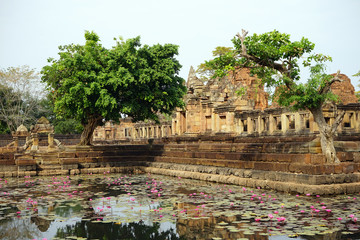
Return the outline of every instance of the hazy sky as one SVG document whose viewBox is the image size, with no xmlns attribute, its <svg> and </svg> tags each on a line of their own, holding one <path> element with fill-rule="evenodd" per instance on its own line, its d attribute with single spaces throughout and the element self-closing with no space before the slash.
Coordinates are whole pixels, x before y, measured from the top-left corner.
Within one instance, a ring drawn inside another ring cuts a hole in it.
<svg viewBox="0 0 360 240">
<path fill-rule="evenodd" d="M 142 44 L 172 43 L 180 46 L 178 59 L 183 66 L 180 75 L 186 79 L 191 65 L 196 67 L 202 62 L 211 58 L 211 52 L 217 46 L 231 46 L 231 38 L 243 28 L 251 33 L 262 33 L 276 29 L 290 34 L 293 40 L 299 40 L 303 35 L 316 44 L 316 51 L 333 56 L 333 62 L 328 67 L 329 74 L 340 70 L 351 78 L 353 85 L 358 85 L 360 78 L 351 77 L 360 70 L 360 49 L 359 45 L 360 37 L 360 0 L 217 0 L 183 0 L 179 1 L 165 0 L 35 0 L 0 0 L 0 69 L 12 66 L 27 65 L 40 71 L 43 66 L 47 64 L 47 58 L 52 57 L 57 58 L 58 46 L 72 43 L 79 44 L 84 44 L 84 30 L 94 31 L 99 35 L 103 45 L 109 48 L 114 45 L 113 37 L 131 38 L 140 35 Z"/>
</svg>

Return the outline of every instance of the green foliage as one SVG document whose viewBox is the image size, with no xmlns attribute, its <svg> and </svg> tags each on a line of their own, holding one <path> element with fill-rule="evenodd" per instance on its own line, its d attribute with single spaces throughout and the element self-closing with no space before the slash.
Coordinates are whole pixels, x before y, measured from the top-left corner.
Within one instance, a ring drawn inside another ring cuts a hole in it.
<svg viewBox="0 0 360 240">
<path fill-rule="evenodd" d="M 65 119 L 61 117 L 62 116 L 57 117 L 53 110 L 54 106 L 52 100 L 49 95 L 47 98 L 43 98 L 39 103 L 37 107 L 34 112 L 34 119 L 38 119 L 43 116 L 48 119 L 50 123 L 54 126 L 54 132 L 57 134 L 78 134 L 82 132 L 83 131 L 83 127 L 80 122 L 74 119 L 75 118 Z"/>
<path fill-rule="evenodd" d="M 338 97 L 330 91 L 323 94 L 318 94 L 319 88 L 325 87 L 325 84 L 331 80 L 333 77 L 325 73 L 325 66 L 321 63 L 310 68 L 311 75 L 307 82 L 308 83 L 294 85 L 290 90 L 284 85 L 278 87 L 275 97 L 280 106 L 290 107 L 294 110 L 305 109 L 313 109 L 323 105 L 322 104 L 326 101 L 338 102 Z"/>
<path fill-rule="evenodd" d="M 199 75 L 200 79 L 205 82 L 206 81 L 207 81 L 212 77 L 213 77 L 215 73 L 216 65 L 220 63 L 212 62 L 204 62 L 199 65 L 196 71 Z M 215 49 L 212 53 L 213 57 L 215 57 L 216 61 L 225 62 L 229 63 L 228 62 L 234 59 L 233 54 L 233 49 L 230 47 L 217 46 Z M 214 65 L 209 65 L 212 64 Z"/>
<path fill-rule="evenodd" d="M 54 126 L 54 132 L 57 134 L 78 134 L 82 132 L 83 131 L 83 127 L 80 122 L 79 122 L 74 119 L 60 119 L 62 120 L 56 119 L 53 124 Z"/>
<path fill-rule="evenodd" d="M 300 41 L 291 41 L 289 35 L 275 31 L 262 34 L 255 34 L 241 38 L 241 35 L 232 39 L 235 51 L 225 56 L 220 56 L 206 63 L 207 67 L 215 71 L 214 77 L 222 77 L 237 68 L 250 67 L 250 73 L 258 77 L 266 88 L 275 88 L 276 90 L 272 97 L 272 100 L 278 102 L 280 106 L 291 107 L 296 110 L 299 109 L 307 109 L 320 107 L 327 101 L 337 101 L 336 97 L 330 92 L 325 90 L 330 83 L 333 77 L 325 73 L 325 67 L 324 62 L 331 61 L 331 57 L 320 54 L 311 54 L 314 48 L 315 44 L 303 37 Z M 310 68 L 311 75 L 305 84 L 299 83 L 300 77 L 300 65 Z"/>
<path fill-rule="evenodd" d="M 49 59 L 50 65 L 44 67 L 42 71 L 42 80 L 47 84 L 54 102 L 54 111 L 56 115 L 66 119 L 73 118 L 85 126 L 96 120 L 96 124 L 101 124 L 102 120 L 118 120 L 124 114 L 131 116 L 135 120 L 153 119 L 158 120 L 158 113 L 170 114 L 175 108 L 184 106 L 182 98 L 186 91 L 183 79 L 177 75 L 181 66 L 174 56 L 178 54 L 178 46 L 170 44 L 149 46 L 148 45 L 140 46 L 140 36 L 132 39 L 116 41 L 116 45 L 110 49 L 104 48 L 100 43 L 100 39 L 95 33 L 86 31 L 85 36 L 86 41 L 85 45 L 76 45 L 72 44 L 59 47 L 59 60 Z"/>
<path fill-rule="evenodd" d="M 0 134 L 10 134 L 11 132 L 6 123 L 7 122 L 1 121 L 0 122 Z"/>
</svg>

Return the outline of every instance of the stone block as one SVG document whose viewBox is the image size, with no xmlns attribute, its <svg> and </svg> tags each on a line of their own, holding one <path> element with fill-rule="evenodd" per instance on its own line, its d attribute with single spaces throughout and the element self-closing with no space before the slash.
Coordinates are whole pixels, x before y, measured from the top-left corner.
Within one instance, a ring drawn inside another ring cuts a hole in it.
<svg viewBox="0 0 360 240">
<path fill-rule="evenodd" d="M 276 168 L 274 169 L 275 171 L 288 172 L 289 170 L 289 163 L 279 163 L 274 166 Z"/>
<path fill-rule="evenodd" d="M 74 158 L 76 157 L 76 153 L 74 152 L 60 152 L 59 154 L 59 158 Z"/>
<path fill-rule="evenodd" d="M 273 170 L 274 168 L 274 166 L 272 166 L 276 163 L 262 162 L 254 162 L 254 169 L 258 170 L 269 171 Z"/>
<path fill-rule="evenodd" d="M 79 158 L 60 158 L 59 160 L 60 164 L 76 164 L 81 161 L 80 160 Z"/>
<path fill-rule="evenodd" d="M 344 167 L 343 168 L 342 172 L 347 174 L 349 173 L 353 173 L 354 171 L 354 167 L 353 163 L 342 163 L 340 164 Z"/>
<path fill-rule="evenodd" d="M 320 166 L 322 170 L 322 174 L 333 174 L 335 172 L 334 165 L 335 164 L 322 164 L 324 165 L 320 165 Z"/>
<path fill-rule="evenodd" d="M 337 156 L 341 162 L 349 161 L 353 161 L 354 159 L 353 154 L 350 152 L 337 152 Z"/>
<path fill-rule="evenodd" d="M 301 173 L 301 166 L 305 164 L 297 163 L 290 163 L 289 166 L 289 172 Z"/>
<path fill-rule="evenodd" d="M 325 156 L 322 154 L 312 154 L 311 156 L 310 154 L 311 160 L 311 162 L 309 163 L 314 164 L 324 164 L 326 161 Z"/>
<path fill-rule="evenodd" d="M 15 159 L 16 165 L 20 166 L 21 165 L 36 165 L 36 160 L 34 159 L 17 159 L 16 161 Z"/>
<path fill-rule="evenodd" d="M 77 169 L 78 169 L 78 164 L 65 164 L 63 165 L 62 166 L 63 171 L 64 170 Z"/>
<path fill-rule="evenodd" d="M 353 154 L 354 162 L 359 163 L 360 163 L 360 152 L 353 152 Z"/>
<path fill-rule="evenodd" d="M 343 166 L 340 164 L 334 164 L 334 173 L 337 174 L 343 173 Z"/>
<path fill-rule="evenodd" d="M 246 169 L 254 169 L 254 162 L 250 161 L 243 161 L 242 164 L 243 164 L 243 168 Z"/>
<path fill-rule="evenodd" d="M 81 173 L 79 169 L 71 169 L 70 171 L 70 175 L 77 175 Z"/>
</svg>

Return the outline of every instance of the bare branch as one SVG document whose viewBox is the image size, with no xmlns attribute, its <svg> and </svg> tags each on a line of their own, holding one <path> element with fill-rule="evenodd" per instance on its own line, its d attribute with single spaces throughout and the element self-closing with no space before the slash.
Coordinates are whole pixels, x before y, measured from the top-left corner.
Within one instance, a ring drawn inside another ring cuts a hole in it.
<svg viewBox="0 0 360 240">
<path fill-rule="evenodd" d="M 330 88 L 333 83 L 338 81 L 339 82 L 343 82 L 342 78 L 341 80 L 339 76 L 340 74 L 340 70 L 338 70 L 336 74 L 330 81 L 326 82 L 324 87 L 320 88 L 318 92 L 320 93 L 318 94 L 323 94 L 329 92 L 330 90 Z"/>
</svg>

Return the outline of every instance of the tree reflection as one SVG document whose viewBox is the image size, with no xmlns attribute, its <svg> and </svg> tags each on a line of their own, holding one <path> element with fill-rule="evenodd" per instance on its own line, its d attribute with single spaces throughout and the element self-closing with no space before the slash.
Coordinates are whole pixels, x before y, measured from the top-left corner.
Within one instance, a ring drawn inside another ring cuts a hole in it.
<svg viewBox="0 0 360 240">
<path fill-rule="evenodd" d="M 31 239 L 35 238 L 40 236 L 40 235 L 35 224 L 29 224 L 28 220 L 13 218 L 11 219 L 1 220 L 0 223 L 0 239 L 7 240 Z"/>
<path fill-rule="evenodd" d="M 143 221 L 125 224 L 105 223 L 94 223 L 86 221 L 81 221 L 83 222 L 78 222 L 74 225 L 66 225 L 66 227 L 57 229 L 56 237 L 63 238 L 70 236 L 85 237 L 89 239 L 131 239 L 154 240 L 180 240 L 185 238 L 177 236 L 176 232 L 171 228 L 167 230 L 163 231 L 160 228 L 160 223 L 154 223 L 151 225 L 146 225 Z"/>
</svg>

